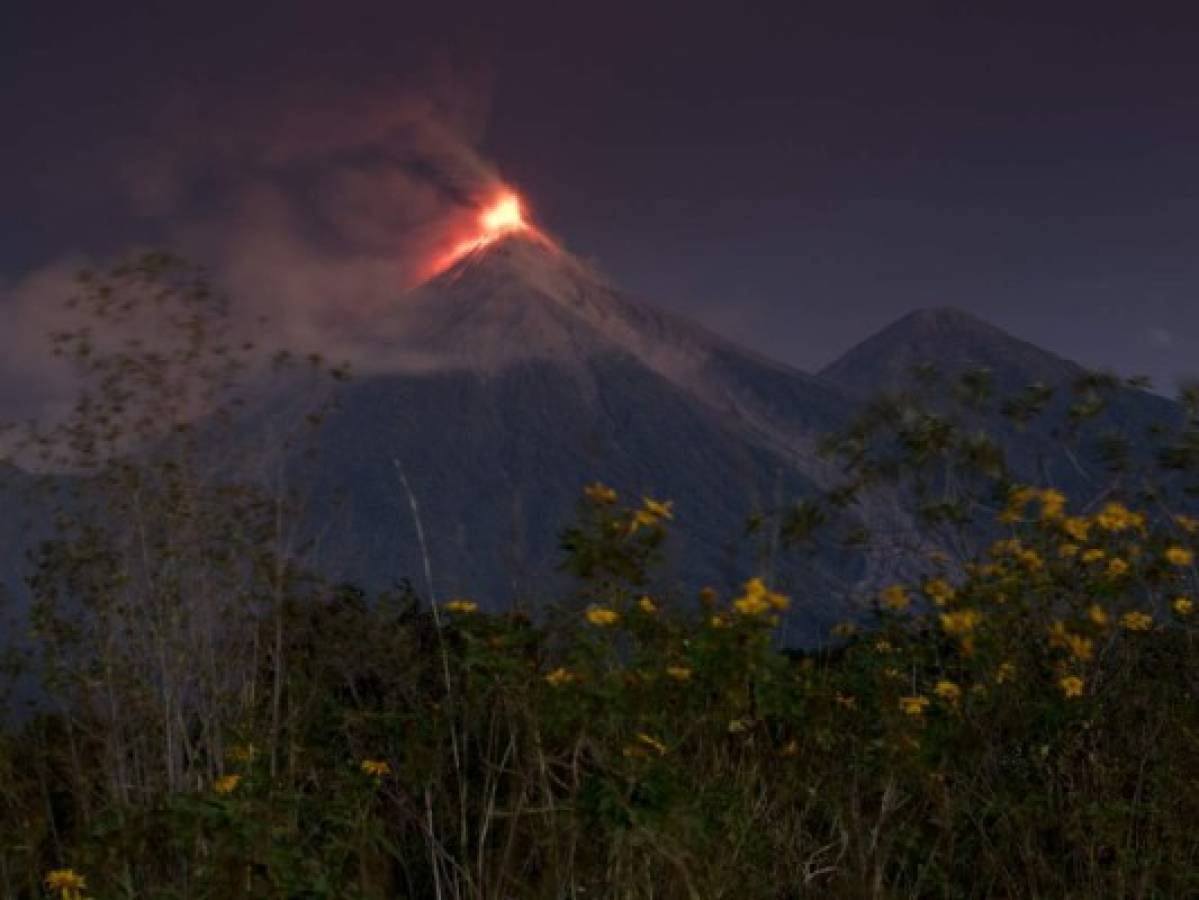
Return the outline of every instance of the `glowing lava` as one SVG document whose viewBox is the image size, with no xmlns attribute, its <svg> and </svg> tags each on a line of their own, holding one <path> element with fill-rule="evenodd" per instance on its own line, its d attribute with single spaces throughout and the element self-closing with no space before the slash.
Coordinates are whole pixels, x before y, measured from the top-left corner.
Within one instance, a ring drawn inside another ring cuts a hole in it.
<svg viewBox="0 0 1199 900">
<path fill-rule="evenodd" d="M 492 206 L 481 213 L 479 223 L 483 231 L 483 240 L 493 240 L 511 231 L 523 230 L 528 227 L 523 218 L 519 198 L 513 194 L 508 194 L 500 199 Z"/>
<path fill-rule="evenodd" d="M 523 233 L 547 243 L 547 239 L 525 219 L 520 199 L 515 193 L 506 190 L 478 213 L 469 236 L 456 242 L 450 251 L 440 257 L 426 275 L 430 277 L 447 269 L 464 257 L 512 234 Z"/>
</svg>

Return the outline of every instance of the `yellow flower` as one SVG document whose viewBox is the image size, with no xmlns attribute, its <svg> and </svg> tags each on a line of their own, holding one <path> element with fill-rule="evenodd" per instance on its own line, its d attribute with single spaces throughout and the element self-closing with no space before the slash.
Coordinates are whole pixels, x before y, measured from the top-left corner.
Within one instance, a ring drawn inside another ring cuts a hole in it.
<svg viewBox="0 0 1199 900">
<path fill-rule="evenodd" d="M 587 621 L 594 625 L 602 627 L 610 626 L 619 621 L 619 614 L 615 611 L 603 606 L 593 605 L 588 608 L 585 614 Z"/>
<path fill-rule="evenodd" d="M 1179 596 L 1173 600 L 1171 606 L 1176 615 L 1183 617 L 1189 616 L 1194 610 L 1194 603 L 1190 598 L 1183 596 Z"/>
<path fill-rule="evenodd" d="M 1103 560 L 1106 556 L 1106 552 L 1100 548 L 1091 548 L 1084 551 L 1081 556 L 1082 562 L 1088 564 Z"/>
<path fill-rule="evenodd" d="M 1106 571 L 1108 577 L 1113 578 L 1117 578 L 1122 576 L 1127 573 L 1129 569 L 1129 565 L 1125 560 L 1118 558 L 1113 558 L 1108 563 Z"/>
<path fill-rule="evenodd" d="M 1105 627 L 1109 624 L 1110 618 L 1106 610 L 1098 604 L 1092 604 L 1088 611 L 1088 618 L 1094 624 L 1101 627 Z"/>
<path fill-rule="evenodd" d="M 455 614 L 467 615 L 475 613 L 478 609 L 478 604 L 473 601 L 465 599 L 453 599 L 444 604 L 444 609 L 449 612 Z"/>
<path fill-rule="evenodd" d="M 791 602 L 789 597 L 778 592 L 772 591 L 767 591 L 766 598 L 774 610 L 781 612 L 786 611 L 789 607 Z"/>
<path fill-rule="evenodd" d="M 1063 543 L 1059 548 L 1059 555 L 1063 558 L 1071 558 L 1078 555 L 1080 548 L 1077 544 L 1071 543 Z"/>
<path fill-rule="evenodd" d="M 962 694 L 962 690 L 960 686 L 953 682 L 948 680 L 939 680 L 934 687 L 934 693 L 940 698 L 951 704 L 956 704 L 960 699 Z"/>
<path fill-rule="evenodd" d="M 1113 501 L 1106 504 L 1095 518 L 1096 523 L 1104 530 L 1112 532 L 1121 532 L 1140 525 L 1143 521 L 1143 517 L 1131 511 L 1121 503 Z"/>
<path fill-rule="evenodd" d="M 1170 547 L 1165 552 L 1165 558 L 1170 565 L 1179 566 L 1190 566 L 1193 562 L 1194 557 L 1192 552 L 1187 549 L 1179 547 Z"/>
<path fill-rule="evenodd" d="M 677 681 L 684 682 L 690 680 L 694 672 L 689 667 L 675 665 L 666 668 L 666 674 L 671 678 Z"/>
<path fill-rule="evenodd" d="M 237 774 L 228 774 L 218 778 L 213 782 L 213 787 L 216 792 L 221 795 L 227 795 L 232 793 L 238 786 L 241 780 L 241 775 Z"/>
<path fill-rule="evenodd" d="M 740 614 L 750 616 L 757 616 L 769 611 L 771 607 L 768 601 L 763 597 L 748 594 L 734 600 L 733 605 L 734 609 Z"/>
<path fill-rule="evenodd" d="M 651 597 L 647 596 L 642 596 L 637 603 L 639 609 L 643 612 L 650 615 L 658 613 L 658 608 Z"/>
<path fill-rule="evenodd" d="M 898 612 L 907 609 L 910 604 L 910 598 L 905 588 L 900 585 L 896 584 L 883 589 L 880 593 L 880 601 L 881 605 L 890 610 Z"/>
<path fill-rule="evenodd" d="M 954 599 L 955 593 L 953 586 L 943 579 L 930 579 L 923 587 L 924 593 L 933 601 L 936 606 L 944 606 Z"/>
<path fill-rule="evenodd" d="M 360 764 L 360 769 L 363 774 L 376 778 L 382 778 L 390 775 L 392 771 L 388 762 L 380 760 L 363 759 Z"/>
<path fill-rule="evenodd" d="M 996 673 L 996 681 L 1001 684 L 1010 680 L 1016 675 L 1016 667 L 1011 661 L 1004 661 L 998 667 Z"/>
<path fill-rule="evenodd" d="M 709 619 L 709 624 L 712 628 L 721 629 L 728 628 L 731 624 L 728 618 L 724 614 L 713 614 Z"/>
<path fill-rule="evenodd" d="M 1019 521 L 1022 517 L 1026 506 L 1040 494 L 1036 488 L 1024 486 L 1014 488 L 1009 497 L 1007 506 L 998 516 L 999 521 L 1006 523 L 1013 523 Z"/>
<path fill-rule="evenodd" d="M 576 680 L 577 676 L 567 668 L 559 667 L 546 674 L 545 681 L 553 687 L 559 687 Z"/>
<path fill-rule="evenodd" d="M 1188 533 L 1195 534 L 1199 529 L 1199 520 L 1182 514 L 1174 515 L 1175 521 L 1181 529 Z"/>
<path fill-rule="evenodd" d="M 940 622 L 943 630 L 948 634 L 958 636 L 969 635 L 982 620 L 982 614 L 973 608 L 954 611 L 940 614 Z"/>
<path fill-rule="evenodd" d="M 1019 551 L 1016 555 L 1017 560 L 1029 571 L 1038 571 L 1042 569 L 1044 565 L 1043 561 L 1036 550 L 1030 548 Z"/>
<path fill-rule="evenodd" d="M 915 717 L 923 715 L 930 702 L 928 698 L 921 695 L 905 696 L 899 699 L 899 704 L 901 711 L 907 715 Z"/>
<path fill-rule="evenodd" d="M 1050 627 L 1049 632 L 1049 645 L 1055 647 L 1064 647 L 1068 633 L 1065 623 L 1060 620 L 1055 620 Z"/>
<path fill-rule="evenodd" d="M 663 755 L 667 752 L 667 748 L 665 744 L 659 740 L 645 733 L 639 733 L 635 736 L 640 743 L 653 750 L 659 755 Z"/>
<path fill-rule="evenodd" d="M 630 532 L 635 531 L 640 527 L 651 527 L 673 519 L 672 502 L 659 501 L 652 498 L 644 497 L 642 507 L 634 512 L 630 524 Z"/>
<path fill-rule="evenodd" d="M 1066 698 L 1074 698 L 1082 696 L 1084 692 L 1084 681 L 1078 676 L 1071 675 L 1063 677 L 1059 681 L 1059 686 Z"/>
<path fill-rule="evenodd" d="M 1059 491 L 1051 488 L 1041 492 L 1040 497 L 1042 518 L 1046 520 L 1055 520 L 1061 518 L 1064 511 L 1067 499 L 1065 495 Z"/>
<path fill-rule="evenodd" d="M 1093 658 L 1094 646 L 1093 641 L 1089 638 L 1074 634 L 1068 634 L 1065 639 L 1065 644 L 1072 656 L 1076 659 L 1083 662 L 1089 661 Z"/>
<path fill-rule="evenodd" d="M 760 615 L 772 609 L 780 611 L 786 610 L 790 604 L 790 600 L 782 594 L 769 590 L 761 578 L 754 577 L 745 583 L 743 595 L 733 601 L 733 606 L 736 611 L 744 615 L 755 616 Z"/>
<path fill-rule="evenodd" d="M 1144 632 L 1150 630 L 1153 625 L 1152 615 L 1139 611 L 1125 613 L 1120 619 L 1120 623 L 1122 627 L 1129 631 L 1138 632 Z"/>
<path fill-rule="evenodd" d="M 599 482 L 595 482 L 583 488 L 584 497 L 590 502 L 597 505 L 610 505 L 615 503 L 617 499 L 617 494 L 615 490 Z"/>
<path fill-rule="evenodd" d="M 673 520 L 673 503 L 669 501 L 665 502 L 646 497 L 643 500 L 645 510 L 654 515 L 660 519 Z"/>
<path fill-rule="evenodd" d="M 70 869 L 60 869 L 48 872 L 43 880 L 48 891 L 58 891 L 62 900 L 82 900 L 82 893 L 86 888 L 86 882 L 83 876 Z"/>
<path fill-rule="evenodd" d="M 1091 525 L 1090 521 L 1082 517 L 1067 517 L 1062 521 L 1061 526 L 1064 531 L 1072 538 L 1076 541 L 1083 542 L 1087 541 L 1090 531 Z"/>
</svg>

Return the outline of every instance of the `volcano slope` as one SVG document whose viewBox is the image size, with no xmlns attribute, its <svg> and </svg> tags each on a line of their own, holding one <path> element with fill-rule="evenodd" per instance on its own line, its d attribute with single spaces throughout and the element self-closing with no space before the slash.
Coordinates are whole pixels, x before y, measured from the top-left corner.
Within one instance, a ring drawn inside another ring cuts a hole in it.
<svg viewBox="0 0 1199 900">
<path fill-rule="evenodd" d="M 815 453 L 820 438 L 844 422 L 851 406 L 836 388 L 737 348 L 692 324 L 621 295 L 585 264 L 541 239 L 516 235 L 478 250 L 398 302 L 357 339 L 357 371 L 319 433 L 317 473 L 307 482 L 317 507 L 336 510 L 320 530 L 323 565 L 378 586 L 408 576 L 423 590 L 426 558 L 437 595 L 469 595 L 494 608 L 554 601 L 565 585 L 553 574 L 561 558 L 558 535 L 572 520 L 582 486 L 598 479 L 634 503 L 645 496 L 674 500 L 676 517 L 660 588 L 684 596 L 706 583 L 729 588 L 765 566 L 795 597 L 788 640 L 810 640 L 843 614 L 846 588 L 860 577 L 863 562 L 833 549 L 814 555 L 771 553 L 769 540 L 745 540 L 748 517 L 820 492 L 835 476 Z"/>
</svg>

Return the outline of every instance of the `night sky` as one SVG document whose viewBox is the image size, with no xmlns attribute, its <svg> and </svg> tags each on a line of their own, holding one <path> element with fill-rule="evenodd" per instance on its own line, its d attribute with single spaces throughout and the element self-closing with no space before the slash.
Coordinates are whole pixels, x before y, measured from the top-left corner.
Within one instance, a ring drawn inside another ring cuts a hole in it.
<svg viewBox="0 0 1199 900">
<path fill-rule="evenodd" d="M 308 248 L 337 262 L 320 271 L 333 284 L 340 266 L 410 251 L 405 241 L 455 205 L 468 204 L 480 164 L 520 191 L 543 226 L 612 275 L 628 291 L 680 311 L 757 350 L 805 369 L 816 369 L 871 332 L 917 306 L 957 305 L 1082 363 L 1155 376 L 1164 388 L 1199 366 L 1199 14 L 1158 16 L 1127 3 L 1118 15 L 1081 3 L 1071 12 L 979 12 L 977 4 L 781 4 L 776 8 L 674 3 L 649 11 L 610 4 L 437 4 L 292 2 L 274 3 L 5 3 L 0 14 L 0 285 L 27 303 L 39 274 L 119 252 L 130 244 L 164 242 L 228 268 L 234 286 L 266 283 L 270 275 L 247 276 L 229 246 L 258 247 L 260 231 L 280 228 L 288 237 L 261 241 L 281 266 Z M 404 189 L 379 191 L 380 160 L 409 138 L 421 149 L 403 154 Z M 444 148 L 425 128 L 431 114 L 477 159 L 429 164 Z M 400 109 L 418 110 L 395 127 L 370 129 Z"/>
</svg>

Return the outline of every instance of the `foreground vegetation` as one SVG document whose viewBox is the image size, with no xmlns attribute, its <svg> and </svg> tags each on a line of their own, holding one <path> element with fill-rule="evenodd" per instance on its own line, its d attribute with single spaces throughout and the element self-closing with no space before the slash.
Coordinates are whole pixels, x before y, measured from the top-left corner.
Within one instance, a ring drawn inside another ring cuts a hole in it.
<svg viewBox="0 0 1199 900">
<path fill-rule="evenodd" d="M 56 521 L 36 560 L 33 665 L 54 703 L 0 739 L 0 890 L 11 897 L 473 897 L 730 898 L 964 896 L 1182 897 L 1199 894 L 1199 696 L 1195 562 L 1199 522 L 1120 467 L 1094 496 L 1073 502 L 1056 488 L 1018 484 L 947 412 L 902 412 L 880 445 L 890 462 L 865 452 L 862 431 L 840 444 L 854 489 L 788 508 L 780 532 L 799 543 L 884 472 L 905 481 L 932 534 L 948 521 L 975 541 L 942 540 L 898 578 L 871 587 L 856 621 L 843 624 L 825 650 L 781 649 L 774 635 L 790 599 L 762 578 L 685 597 L 654 588 L 653 570 L 675 524 L 671 503 L 587 485 L 562 550 L 575 587 L 538 619 L 406 587 L 374 598 L 306 570 L 293 497 L 265 479 L 233 482 L 213 475 L 208 452 L 216 434 L 191 435 L 196 404 L 219 423 L 238 367 L 206 322 L 211 296 L 171 262 L 156 260 L 90 283 L 100 301 L 137 292 L 190 311 L 177 352 L 96 349 L 90 332 L 63 336 L 61 345 L 99 384 L 63 430 L 35 438 L 80 474 L 56 495 Z M 128 429 L 113 426 L 133 409 L 139 442 L 170 433 L 170 450 L 128 461 Z M 1185 470 L 1174 442 L 1170 477 Z"/>
</svg>

